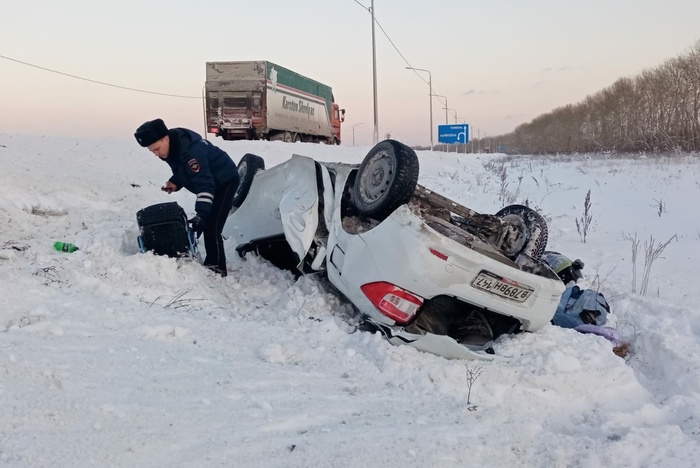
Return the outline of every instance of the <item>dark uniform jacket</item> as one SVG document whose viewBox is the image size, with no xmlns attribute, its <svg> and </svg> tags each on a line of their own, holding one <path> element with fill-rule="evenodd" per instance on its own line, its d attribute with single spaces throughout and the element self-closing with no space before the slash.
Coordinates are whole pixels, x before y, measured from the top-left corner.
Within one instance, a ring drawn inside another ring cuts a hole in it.
<svg viewBox="0 0 700 468">
<path fill-rule="evenodd" d="M 213 201 L 215 190 L 239 178 L 236 165 L 225 152 L 207 141 L 202 139 L 200 135 L 190 130 L 182 128 L 173 128 L 168 131 L 170 139 L 170 147 L 168 156 L 164 160 L 171 168 L 173 175 L 169 180 L 176 185 L 178 190 L 183 187 L 196 195 L 195 211 L 205 219 L 210 213 Z"/>
</svg>

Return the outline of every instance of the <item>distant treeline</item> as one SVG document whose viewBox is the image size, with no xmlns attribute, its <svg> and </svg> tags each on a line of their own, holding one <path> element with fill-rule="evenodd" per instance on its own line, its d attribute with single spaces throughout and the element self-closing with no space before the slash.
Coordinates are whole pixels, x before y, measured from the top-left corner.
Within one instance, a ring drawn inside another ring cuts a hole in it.
<svg viewBox="0 0 700 468">
<path fill-rule="evenodd" d="M 530 122 L 519 126 L 512 133 L 497 137 L 508 153 L 533 154 L 612 151 L 630 152 L 643 151 L 648 152 L 674 150 L 691 151 L 700 150 L 700 40 L 685 54 L 668 60 L 656 68 L 644 71 L 638 76 L 619 79 L 612 85 L 576 104 L 565 106 L 539 116 Z"/>
</svg>

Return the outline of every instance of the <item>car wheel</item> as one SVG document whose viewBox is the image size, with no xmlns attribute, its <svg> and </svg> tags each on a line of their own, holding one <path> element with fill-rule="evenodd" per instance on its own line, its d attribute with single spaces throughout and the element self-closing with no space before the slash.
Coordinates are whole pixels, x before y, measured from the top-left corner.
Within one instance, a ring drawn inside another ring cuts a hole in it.
<svg viewBox="0 0 700 468">
<path fill-rule="evenodd" d="M 521 254 L 525 254 L 535 259 L 540 259 L 545 250 L 548 239 L 548 231 L 547 224 L 543 217 L 534 210 L 523 205 L 511 205 L 499 210 L 495 215 L 501 219 L 504 225 L 504 229 L 501 234 L 500 245 L 504 253 L 509 257 L 514 259 Z"/>
<path fill-rule="evenodd" d="M 353 188 L 353 204 L 359 215 L 369 217 L 381 221 L 391 214 L 397 207 L 408 202 L 415 191 L 419 173 L 419 164 L 417 155 L 411 148 L 395 140 L 385 140 L 374 146 L 365 157 L 357 172 Z"/>
<path fill-rule="evenodd" d="M 241 159 L 238 165 L 239 183 L 236 191 L 233 197 L 233 208 L 239 208 L 247 196 L 252 184 L 255 174 L 260 170 L 265 170 L 265 164 L 263 158 L 247 152 Z"/>
</svg>

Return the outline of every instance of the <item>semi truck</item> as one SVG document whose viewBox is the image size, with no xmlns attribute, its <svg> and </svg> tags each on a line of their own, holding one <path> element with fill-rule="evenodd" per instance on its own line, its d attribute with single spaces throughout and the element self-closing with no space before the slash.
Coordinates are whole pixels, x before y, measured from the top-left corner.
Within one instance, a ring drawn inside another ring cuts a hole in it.
<svg viewBox="0 0 700 468">
<path fill-rule="evenodd" d="M 206 62 L 205 107 L 207 131 L 226 140 L 279 140 L 287 142 L 312 142 L 334 144 L 341 144 L 341 124 L 344 120 L 345 111 L 335 103 L 331 87 L 268 61 L 226 61 L 226 62 Z"/>
</svg>

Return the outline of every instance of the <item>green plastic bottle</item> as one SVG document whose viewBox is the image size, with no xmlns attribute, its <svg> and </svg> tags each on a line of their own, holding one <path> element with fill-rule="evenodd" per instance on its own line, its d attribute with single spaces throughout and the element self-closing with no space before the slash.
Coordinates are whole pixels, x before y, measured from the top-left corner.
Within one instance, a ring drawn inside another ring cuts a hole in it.
<svg viewBox="0 0 700 468">
<path fill-rule="evenodd" d="M 65 242 L 58 241 L 54 243 L 54 248 L 58 251 L 71 253 L 76 251 L 80 249 L 74 244 Z"/>
</svg>

